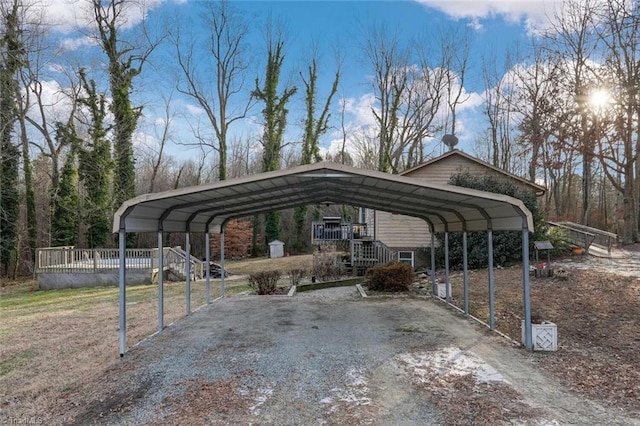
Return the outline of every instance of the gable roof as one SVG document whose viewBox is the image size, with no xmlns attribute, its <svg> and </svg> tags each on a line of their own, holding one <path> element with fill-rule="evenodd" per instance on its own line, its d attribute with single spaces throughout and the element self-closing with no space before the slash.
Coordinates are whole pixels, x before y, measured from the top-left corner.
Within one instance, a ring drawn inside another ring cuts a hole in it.
<svg viewBox="0 0 640 426">
<path fill-rule="evenodd" d="M 526 179 L 494 166 L 486 162 L 457 149 L 453 149 L 442 155 L 429 160 L 403 172 L 399 175 L 407 175 L 417 170 L 425 168 L 433 164 L 454 156 L 458 156 L 478 164 L 481 166 L 501 174 L 511 179 L 516 180 L 532 188 L 536 195 L 539 196 L 543 195 L 546 191 L 545 187 L 537 184 Z"/>
<path fill-rule="evenodd" d="M 202 185 L 139 196 L 124 202 L 114 215 L 113 231 L 136 232 L 219 232 L 220 227 L 230 219 L 310 204 L 323 203 L 349 204 L 423 218 L 435 232 L 455 231 L 504 230 L 534 229 L 531 213 L 520 200 L 508 196 L 449 185 L 432 184 L 412 178 L 356 168 L 329 162 L 321 162 L 278 171 L 263 173 Z"/>
</svg>

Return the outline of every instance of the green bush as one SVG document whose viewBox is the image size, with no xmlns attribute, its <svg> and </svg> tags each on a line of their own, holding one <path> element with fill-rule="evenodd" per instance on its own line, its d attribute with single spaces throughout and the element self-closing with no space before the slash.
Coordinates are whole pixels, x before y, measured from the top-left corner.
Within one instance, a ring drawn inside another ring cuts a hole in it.
<svg viewBox="0 0 640 426">
<path fill-rule="evenodd" d="M 568 238 L 566 230 L 558 227 L 553 226 L 547 228 L 544 240 L 550 241 L 554 248 L 551 252 L 551 256 L 559 256 L 567 254 L 571 251 L 571 245 Z"/>
<path fill-rule="evenodd" d="M 277 284 L 279 279 L 281 275 L 280 271 L 263 271 L 251 274 L 250 274 L 248 279 L 250 287 L 254 290 L 257 294 L 262 295 L 274 294 L 277 289 Z"/>
<path fill-rule="evenodd" d="M 514 183 L 497 177 L 484 175 L 478 176 L 467 173 L 459 173 L 451 177 L 449 184 L 489 192 L 507 195 L 521 200 L 532 213 L 535 230 L 530 236 L 530 249 L 533 250 L 533 241 L 546 239 L 544 221 L 537 202 L 536 196 L 532 192 L 519 189 Z M 498 265 L 505 265 L 522 261 L 522 236 L 520 231 L 494 231 L 493 237 L 494 262 Z M 468 264 L 471 269 L 483 268 L 487 266 L 488 256 L 487 232 L 469 232 L 467 236 L 468 252 Z M 461 269 L 463 261 L 462 244 L 462 233 L 449 233 L 449 261 L 451 269 Z M 440 242 L 440 250 L 438 250 L 438 264 L 443 265 L 444 249 L 444 234 L 440 233 L 435 235 Z"/>
<path fill-rule="evenodd" d="M 376 291 L 384 291 L 388 292 L 407 291 L 415 279 L 415 275 L 410 265 L 403 263 L 394 262 L 383 266 L 379 266 L 368 269 L 366 274 L 369 281 L 369 289 Z"/>
</svg>

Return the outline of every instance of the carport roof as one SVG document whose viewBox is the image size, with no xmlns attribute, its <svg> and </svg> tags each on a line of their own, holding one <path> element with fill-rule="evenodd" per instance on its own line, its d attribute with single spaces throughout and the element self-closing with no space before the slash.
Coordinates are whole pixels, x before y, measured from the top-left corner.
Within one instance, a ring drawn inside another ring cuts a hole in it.
<svg viewBox="0 0 640 426">
<path fill-rule="evenodd" d="M 114 216 L 113 231 L 138 232 L 219 232 L 220 226 L 229 219 L 311 204 L 348 204 L 422 218 L 428 222 L 435 232 L 501 230 L 534 230 L 531 213 L 520 200 L 503 195 L 448 185 L 425 183 L 416 179 L 327 162 L 313 164 L 222 181 L 209 184 L 138 196 L 123 203 Z"/>
</svg>

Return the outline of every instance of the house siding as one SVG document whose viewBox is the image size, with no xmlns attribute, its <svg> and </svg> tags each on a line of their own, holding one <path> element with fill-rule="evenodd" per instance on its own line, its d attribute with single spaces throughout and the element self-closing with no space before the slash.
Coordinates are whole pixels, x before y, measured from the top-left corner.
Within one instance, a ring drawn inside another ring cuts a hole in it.
<svg viewBox="0 0 640 426">
<path fill-rule="evenodd" d="M 507 180 L 515 185 L 521 190 L 532 191 L 531 187 L 524 183 L 513 179 L 511 179 L 467 158 L 458 156 L 451 156 L 431 164 L 427 167 L 416 169 L 408 173 L 404 174 L 404 176 L 418 179 L 425 182 L 436 184 L 448 184 L 452 176 L 461 173 L 467 173 L 477 176 L 493 176 L 499 179 Z"/>
<path fill-rule="evenodd" d="M 376 216 L 375 220 L 377 231 L 376 238 L 390 248 L 421 247 L 425 247 L 430 246 L 430 234 L 426 222 L 419 218 L 380 211 L 375 211 Z"/>
<path fill-rule="evenodd" d="M 422 219 L 401 215 L 397 215 L 386 212 L 375 211 L 375 238 L 395 250 L 400 248 L 416 250 L 421 247 L 431 247 L 431 238 L 427 224 Z M 532 187 L 523 182 L 508 177 L 468 158 L 458 155 L 452 155 L 429 164 L 424 167 L 418 167 L 402 175 L 416 179 L 431 184 L 448 184 L 452 176 L 461 173 L 468 173 L 478 176 L 488 175 L 507 180 L 523 190 L 532 191 Z"/>
</svg>

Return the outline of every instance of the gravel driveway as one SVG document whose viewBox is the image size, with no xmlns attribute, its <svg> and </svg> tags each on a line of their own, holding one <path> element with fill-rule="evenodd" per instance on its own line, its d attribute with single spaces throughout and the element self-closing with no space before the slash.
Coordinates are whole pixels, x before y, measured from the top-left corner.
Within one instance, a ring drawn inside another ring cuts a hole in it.
<svg viewBox="0 0 640 426">
<path fill-rule="evenodd" d="M 577 398 L 535 368 L 529 353 L 433 300 L 406 296 L 361 298 L 354 287 L 342 287 L 298 294 L 294 297 L 241 295 L 219 300 L 184 319 L 130 350 L 122 361 L 95 380 L 102 384 L 101 390 L 88 396 L 73 418 L 74 423 L 139 424 L 373 424 L 377 425 L 484 424 L 638 424 L 594 402 Z"/>
</svg>

